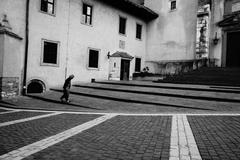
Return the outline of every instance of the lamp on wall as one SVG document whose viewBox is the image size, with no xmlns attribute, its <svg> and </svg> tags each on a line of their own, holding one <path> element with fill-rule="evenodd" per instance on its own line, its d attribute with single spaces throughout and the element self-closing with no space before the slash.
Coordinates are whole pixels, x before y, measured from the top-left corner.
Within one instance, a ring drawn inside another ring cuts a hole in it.
<svg viewBox="0 0 240 160">
<path fill-rule="evenodd" d="M 213 39 L 213 44 L 216 45 L 218 44 L 219 39 L 217 35 L 217 32 L 215 32 L 215 37 Z"/>
<path fill-rule="evenodd" d="M 107 55 L 108 59 L 109 59 L 111 55 L 110 56 L 110 52 L 108 52 Z"/>
</svg>

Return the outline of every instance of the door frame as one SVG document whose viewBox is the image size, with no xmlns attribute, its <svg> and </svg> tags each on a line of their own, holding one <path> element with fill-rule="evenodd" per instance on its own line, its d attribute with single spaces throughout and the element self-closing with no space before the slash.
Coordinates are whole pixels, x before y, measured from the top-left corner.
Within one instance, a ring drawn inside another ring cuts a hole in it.
<svg viewBox="0 0 240 160">
<path fill-rule="evenodd" d="M 120 80 L 129 80 L 130 74 L 130 64 L 131 60 L 129 59 L 127 59 L 121 58 L 121 62 L 119 63 L 121 63 L 120 70 Z M 122 68 L 125 66 L 121 66 L 124 64 L 124 61 L 128 63 L 127 75 L 127 79 L 124 79 L 124 73 L 127 73 L 123 71 L 121 70 L 125 68 Z"/>
</svg>

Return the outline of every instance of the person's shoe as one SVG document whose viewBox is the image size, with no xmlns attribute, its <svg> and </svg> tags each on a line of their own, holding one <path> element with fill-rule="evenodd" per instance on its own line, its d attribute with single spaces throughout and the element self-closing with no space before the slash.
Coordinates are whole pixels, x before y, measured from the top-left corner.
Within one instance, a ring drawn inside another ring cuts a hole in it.
<svg viewBox="0 0 240 160">
<path fill-rule="evenodd" d="M 70 103 L 70 100 L 67 100 L 66 103 Z"/>
</svg>

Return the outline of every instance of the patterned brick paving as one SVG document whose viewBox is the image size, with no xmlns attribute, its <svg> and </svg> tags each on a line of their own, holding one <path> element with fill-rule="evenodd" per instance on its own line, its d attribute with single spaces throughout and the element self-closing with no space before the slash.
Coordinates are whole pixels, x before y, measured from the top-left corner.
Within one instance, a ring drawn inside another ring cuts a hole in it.
<svg viewBox="0 0 240 160">
<path fill-rule="evenodd" d="M 21 111 L 19 112 L 11 113 L 1 114 L 0 117 L 0 123 L 7 122 L 7 121 L 11 121 L 15 120 L 20 119 L 31 117 L 45 114 L 49 114 L 45 112 L 33 112 Z"/>
<path fill-rule="evenodd" d="M 96 159 L 101 160 L 114 159 L 131 160 L 144 159 L 148 160 L 155 159 L 168 160 L 169 156 L 171 124 L 171 116 L 117 116 L 117 117 L 107 121 L 101 124 L 83 132 L 64 141 L 26 158 L 27 160 L 34 159 L 74 159 L 78 160 L 87 159 L 92 160 Z"/>
<path fill-rule="evenodd" d="M 90 115 L 64 114 L 60 114 L 60 115 L 49 117 L 31 121 L 11 125 L 3 127 L 0 128 L 0 138 L 1 136 L 0 145 L 0 155 L 1 155 L 24 146 L 40 140 L 49 136 L 54 135 L 65 130 L 86 122 L 90 120 L 94 119 L 100 115 Z"/>
<path fill-rule="evenodd" d="M 239 160 L 240 158 L 240 116 L 188 116 L 188 120 L 192 129 L 196 142 L 200 152 L 200 154 L 203 160 Z"/>
</svg>

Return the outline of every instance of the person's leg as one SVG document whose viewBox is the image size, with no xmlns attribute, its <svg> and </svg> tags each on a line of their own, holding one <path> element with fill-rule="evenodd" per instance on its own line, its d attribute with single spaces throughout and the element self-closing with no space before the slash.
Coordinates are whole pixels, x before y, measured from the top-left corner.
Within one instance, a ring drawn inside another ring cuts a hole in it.
<svg viewBox="0 0 240 160">
<path fill-rule="evenodd" d="M 69 101 L 69 97 L 70 91 L 68 90 L 66 90 L 66 94 L 65 98 L 66 96 L 66 101 L 69 102 L 71 101 Z"/>
<path fill-rule="evenodd" d="M 64 98 L 67 102 L 66 93 L 67 95 L 65 88 L 63 91 L 63 94 L 60 99 L 61 99 L 62 102 Z"/>
</svg>

